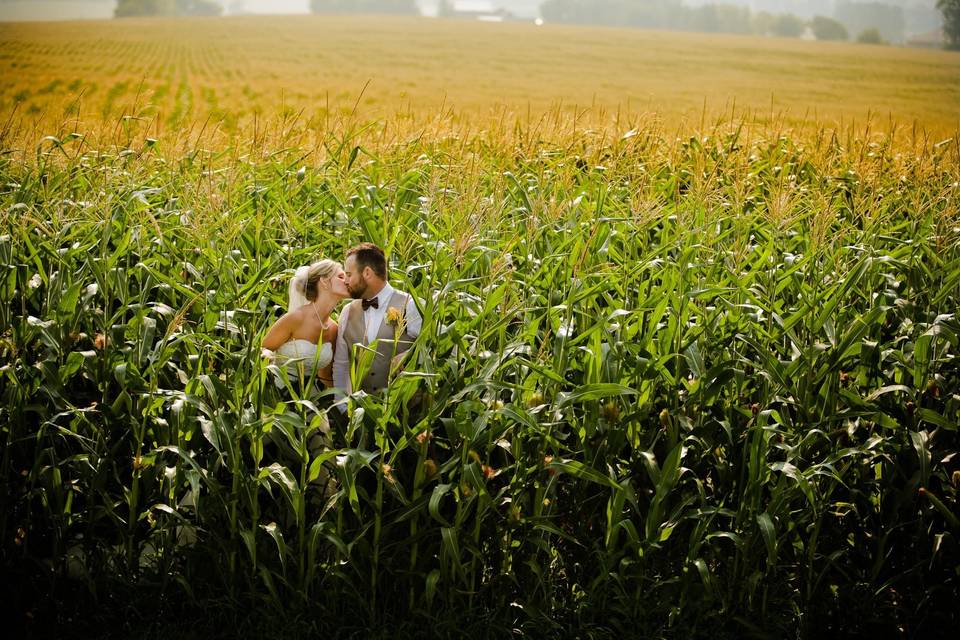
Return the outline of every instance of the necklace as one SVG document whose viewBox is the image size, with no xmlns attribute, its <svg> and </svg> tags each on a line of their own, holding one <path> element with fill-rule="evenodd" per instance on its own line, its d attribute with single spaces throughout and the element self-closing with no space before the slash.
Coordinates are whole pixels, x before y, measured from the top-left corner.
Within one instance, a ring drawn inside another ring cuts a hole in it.
<svg viewBox="0 0 960 640">
<path fill-rule="evenodd" d="M 326 322 L 321 318 L 319 313 L 315 304 L 310 306 L 312 307 L 317 318 L 320 323 L 322 330 L 325 331 L 329 328 L 329 321 Z"/>
</svg>

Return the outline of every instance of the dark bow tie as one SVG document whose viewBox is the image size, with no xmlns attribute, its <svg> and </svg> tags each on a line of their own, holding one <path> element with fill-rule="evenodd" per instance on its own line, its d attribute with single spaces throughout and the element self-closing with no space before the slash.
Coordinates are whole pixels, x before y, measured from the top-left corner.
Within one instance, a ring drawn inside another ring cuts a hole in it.
<svg viewBox="0 0 960 640">
<path fill-rule="evenodd" d="M 369 300 L 365 299 L 362 300 L 362 306 L 363 310 L 366 310 L 371 307 L 378 310 L 379 306 L 378 298 L 374 298 Z"/>
</svg>

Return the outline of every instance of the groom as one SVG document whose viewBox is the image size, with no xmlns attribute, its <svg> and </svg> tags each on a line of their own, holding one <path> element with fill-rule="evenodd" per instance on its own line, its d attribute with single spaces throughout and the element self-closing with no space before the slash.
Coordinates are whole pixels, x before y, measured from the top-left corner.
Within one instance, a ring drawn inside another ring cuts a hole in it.
<svg viewBox="0 0 960 640">
<path fill-rule="evenodd" d="M 354 300 L 344 308 L 339 317 L 339 327 L 333 364 L 333 385 L 348 394 L 353 392 L 350 377 L 350 371 L 355 349 L 373 346 L 376 352 L 372 365 L 360 384 L 360 388 L 367 393 L 377 393 L 388 385 L 392 357 L 408 351 L 421 330 L 422 318 L 412 297 L 393 288 L 387 280 L 387 263 L 382 249 L 371 243 L 362 243 L 348 250 L 346 254 L 344 270 L 348 291 Z M 342 402 L 337 405 L 345 412 L 347 406 Z"/>
</svg>

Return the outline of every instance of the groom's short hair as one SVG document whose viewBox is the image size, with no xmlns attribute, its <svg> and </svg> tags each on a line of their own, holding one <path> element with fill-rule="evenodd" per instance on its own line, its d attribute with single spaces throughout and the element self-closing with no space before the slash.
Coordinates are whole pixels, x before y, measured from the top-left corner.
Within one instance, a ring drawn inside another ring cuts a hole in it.
<svg viewBox="0 0 960 640">
<path fill-rule="evenodd" d="M 374 243 L 364 242 L 349 249 L 346 253 L 346 259 L 354 255 L 355 263 L 360 271 L 369 266 L 377 276 L 384 280 L 387 280 L 387 265 L 385 256 L 383 250 Z"/>
</svg>

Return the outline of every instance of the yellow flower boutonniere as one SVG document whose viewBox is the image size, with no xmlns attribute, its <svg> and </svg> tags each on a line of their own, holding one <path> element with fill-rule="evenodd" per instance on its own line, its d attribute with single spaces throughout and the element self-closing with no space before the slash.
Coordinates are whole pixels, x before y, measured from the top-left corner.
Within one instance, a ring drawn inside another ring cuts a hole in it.
<svg viewBox="0 0 960 640">
<path fill-rule="evenodd" d="M 387 310 L 386 317 L 387 323 L 396 326 L 403 320 L 403 315 L 400 309 L 391 307 Z"/>
</svg>

